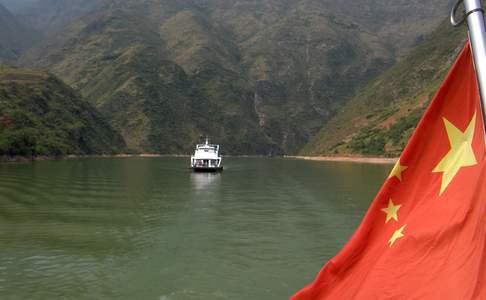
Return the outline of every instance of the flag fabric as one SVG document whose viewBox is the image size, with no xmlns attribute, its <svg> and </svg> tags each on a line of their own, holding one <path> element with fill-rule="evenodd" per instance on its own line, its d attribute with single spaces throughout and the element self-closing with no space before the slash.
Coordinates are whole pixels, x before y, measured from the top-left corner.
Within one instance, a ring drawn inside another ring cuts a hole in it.
<svg viewBox="0 0 486 300">
<path fill-rule="evenodd" d="M 330 299 L 439 299 L 443 300 L 486 299 L 486 182 L 485 135 L 478 87 L 469 44 L 467 43 L 460 54 L 418 125 L 407 146 L 367 212 L 360 226 L 342 250 L 324 266 L 313 282 L 295 294 L 291 300 Z"/>
</svg>

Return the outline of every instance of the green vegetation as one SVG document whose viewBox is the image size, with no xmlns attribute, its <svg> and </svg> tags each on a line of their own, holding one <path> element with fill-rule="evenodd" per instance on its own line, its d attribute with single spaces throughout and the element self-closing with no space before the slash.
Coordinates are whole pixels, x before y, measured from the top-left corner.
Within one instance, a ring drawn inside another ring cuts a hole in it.
<svg viewBox="0 0 486 300">
<path fill-rule="evenodd" d="M 113 154 L 125 149 L 123 140 L 91 105 L 84 101 L 69 87 L 53 76 L 46 73 L 8 67 L 0 66 L 0 156 L 61 156 L 71 154 Z"/>
<path fill-rule="evenodd" d="M 465 30 L 452 27 L 446 19 L 436 31 L 426 38 L 422 44 L 413 49 L 411 53 L 362 89 L 317 135 L 300 153 L 306 155 L 321 155 L 334 154 L 343 155 L 358 154 L 363 155 L 398 156 L 401 152 L 428 104 L 438 88 L 455 58 L 463 46 L 466 38 Z"/>
</svg>

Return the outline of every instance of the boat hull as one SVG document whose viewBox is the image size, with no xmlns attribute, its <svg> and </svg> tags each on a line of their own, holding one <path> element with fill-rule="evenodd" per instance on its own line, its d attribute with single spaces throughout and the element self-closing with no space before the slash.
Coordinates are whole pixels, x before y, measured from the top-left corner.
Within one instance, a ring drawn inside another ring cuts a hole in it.
<svg viewBox="0 0 486 300">
<path fill-rule="evenodd" d="M 195 172 L 210 172 L 212 173 L 219 172 L 223 171 L 223 167 L 192 167 L 192 170 Z"/>
</svg>

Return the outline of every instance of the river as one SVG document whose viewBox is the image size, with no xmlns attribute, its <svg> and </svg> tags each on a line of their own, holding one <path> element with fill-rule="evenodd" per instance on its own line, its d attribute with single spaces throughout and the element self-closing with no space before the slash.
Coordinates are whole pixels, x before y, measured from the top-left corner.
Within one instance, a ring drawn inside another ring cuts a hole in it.
<svg viewBox="0 0 486 300">
<path fill-rule="evenodd" d="M 268 300 L 287 299 L 291 294 L 311 281 L 325 262 L 339 251 L 360 222 L 371 201 L 391 169 L 391 165 L 379 165 L 268 158 L 226 158 L 224 172 L 217 174 L 190 173 L 187 158 L 93 158 L 0 165 L 0 299 L 123 299 L 162 300 L 223 299 L 240 300 L 257 299 Z"/>
</svg>

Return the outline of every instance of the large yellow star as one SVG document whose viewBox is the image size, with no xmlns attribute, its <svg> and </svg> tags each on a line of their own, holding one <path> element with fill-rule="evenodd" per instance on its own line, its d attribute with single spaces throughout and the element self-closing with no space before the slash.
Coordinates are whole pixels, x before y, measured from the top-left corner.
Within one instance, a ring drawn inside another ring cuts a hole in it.
<svg viewBox="0 0 486 300">
<path fill-rule="evenodd" d="M 388 178 L 397 177 L 401 182 L 402 178 L 402 172 L 406 170 L 409 167 L 401 165 L 400 160 L 398 160 L 391 172 Z"/>
<path fill-rule="evenodd" d="M 476 113 L 475 113 L 466 130 L 463 132 L 456 127 L 449 121 L 447 119 L 443 118 L 444 123 L 447 133 L 451 148 L 447 154 L 442 159 L 439 163 L 433 170 L 433 172 L 442 172 L 442 180 L 440 192 L 440 196 L 442 194 L 462 167 L 466 167 L 476 165 L 477 161 L 472 146 L 476 122 Z"/>
<path fill-rule="evenodd" d="M 394 219 L 396 221 L 398 221 L 398 215 L 397 213 L 401 206 L 402 205 L 395 205 L 392 200 L 393 199 L 390 199 L 388 205 L 389 206 L 380 210 L 386 213 L 386 219 L 385 223 L 387 223 L 392 219 Z"/>
<path fill-rule="evenodd" d="M 398 239 L 403 237 L 404 236 L 403 231 L 405 229 L 406 225 L 403 225 L 401 228 L 395 231 L 389 241 L 389 246 L 392 247 L 396 241 Z"/>
</svg>

